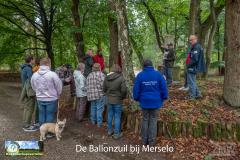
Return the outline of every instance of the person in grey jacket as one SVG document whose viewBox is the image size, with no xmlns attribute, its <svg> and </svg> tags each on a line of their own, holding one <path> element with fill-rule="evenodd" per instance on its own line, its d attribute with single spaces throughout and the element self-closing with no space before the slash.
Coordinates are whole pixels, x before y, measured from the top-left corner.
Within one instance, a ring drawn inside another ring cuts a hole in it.
<svg viewBox="0 0 240 160">
<path fill-rule="evenodd" d="M 80 121 L 82 121 L 85 114 L 87 102 L 87 98 L 86 83 L 86 79 L 83 74 L 84 73 L 85 65 L 83 63 L 79 63 L 77 68 L 78 69 L 74 71 L 73 75 L 75 83 L 76 89 L 77 104 L 76 113 L 76 118 Z"/>
<path fill-rule="evenodd" d="M 121 131 L 121 116 L 123 109 L 122 102 L 123 104 L 123 99 L 126 98 L 127 90 L 125 83 L 125 81 L 121 73 L 121 69 L 119 65 L 115 64 L 111 67 L 110 72 L 107 76 L 104 81 L 103 88 L 103 90 L 107 97 L 108 111 L 107 125 L 108 129 L 108 135 L 110 136 L 113 134 L 113 138 L 115 139 L 119 139 L 122 136 Z M 114 135 L 113 132 L 112 125 L 113 117 L 114 119 Z"/>
<path fill-rule="evenodd" d="M 50 122 L 54 122 L 55 120 L 55 113 L 57 109 L 57 101 L 62 91 L 62 81 L 61 81 L 56 73 L 50 70 L 51 64 L 50 59 L 48 58 L 42 58 L 40 62 L 40 69 L 36 72 L 33 75 L 31 81 L 32 87 L 33 89 L 36 93 L 37 101 L 39 109 L 39 121 L 40 125 L 44 123 Z"/>
</svg>

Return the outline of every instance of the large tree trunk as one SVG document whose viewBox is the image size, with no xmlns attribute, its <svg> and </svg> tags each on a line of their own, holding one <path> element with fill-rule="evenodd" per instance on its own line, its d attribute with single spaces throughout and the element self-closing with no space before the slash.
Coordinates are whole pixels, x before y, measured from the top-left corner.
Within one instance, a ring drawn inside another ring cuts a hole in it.
<svg viewBox="0 0 240 160">
<path fill-rule="evenodd" d="M 108 18 L 109 25 L 110 39 L 110 46 L 109 63 L 109 69 L 113 64 L 117 64 L 118 62 L 119 57 L 118 40 L 118 31 L 117 20 L 114 18 L 110 16 Z"/>
<path fill-rule="evenodd" d="M 109 68 L 114 64 L 118 64 L 119 60 L 119 56 L 118 39 L 118 25 L 116 17 L 115 17 L 111 15 L 109 15 L 108 18 L 108 22 L 110 35 L 109 36 L 110 42 L 110 46 L 109 63 Z M 115 3 L 112 2 L 114 1 L 109 1 L 108 6 L 109 4 L 109 8 L 113 11 L 116 12 L 116 8 Z"/>
<path fill-rule="evenodd" d="M 124 0 L 114 0 L 116 6 L 116 10 L 118 17 L 118 24 L 119 38 L 119 42 L 122 55 L 123 63 L 123 75 L 125 79 L 128 92 L 128 96 L 131 102 L 130 101 L 132 111 L 136 111 L 138 109 L 136 104 L 132 98 L 132 92 L 134 76 L 133 66 L 132 57 L 132 51 L 130 45 L 129 37 L 128 22 L 126 12 L 126 1 Z"/>
<path fill-rule="evenodd" d="M 189 35 L 194 35 L 192 34 L 199 35 L 200 23 L 200 0 L 191 0 L 190 4 L 190 8 L 189 17 L 190 17 L 189 24 Z"/>
<path fill-rule="evenodd" d="M 76 52 L 78 59 L 79 62 L 82 62 L 83 60 L 84 55 L 85 57 L 84 48 L 84 42 L 83 35 L 82 31 L 78 32 L 80 31 L 74 33 L 74 40 L 76 48 Z M 72 0 L 72 5 L 71 9 L 74 22 L 75 28 L 76 26 L 79 30 L 81 27 L 81 23 L 79 13 L 78 6 L 79 8 L 79 0 Z"/>
<path fill-rule="evenodd" d="M 239 68 L 240 60 L 240 33 L 239 35 L 240 27 L 240 1 L 236 0 L 227 0 L 226 3 L 226 19 L 225 17 L 226 23 L 226 45 L 225 62 L 226 66 L 225 67 L 224 86 L 224 90 L 223 94 L 224 98 L 225 101 L 232 106 L 235 106 L 240 107 L 240 66 Z"/>
<path fill-rule="evenodd" d="M 54 71 L 55 67 L 55 64 L 54 55 L 53 51 L 51 38 L 47 38 L 46 41 L 46 45 L 45 43 L 46 47 L 47 54 L 51 61 L 51 67 Z"/>
<path fill-rule="evenodd" d="M 205 56 L 206 54 L 206 71 L 203 76 L 206 78 L 208 74 L 210 63 L 211 65 L 211 56 L 213 44 L 213 41 L 217 26 L 217 21 L 215 12 L 214 7 L 214 0 L 210 0 L 210 8 L 213 21 L 213 24 L 209 35 L 207 48 L 205 54 L 206 52 Z"/>
</svg>

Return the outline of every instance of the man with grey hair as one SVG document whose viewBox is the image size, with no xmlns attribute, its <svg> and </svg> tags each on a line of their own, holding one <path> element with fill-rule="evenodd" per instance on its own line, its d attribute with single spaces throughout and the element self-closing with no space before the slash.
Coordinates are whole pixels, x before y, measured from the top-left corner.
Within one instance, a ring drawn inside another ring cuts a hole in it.
<svg viewBox="0 0 240 160">
<path fill-rule="evenodd" d="M 191 35 L 189 38 L 190 46 L 190 50 L 187 57 L 186 61 L 187 71 L 187 82 L 189 86 L 189 96 L 186 98 L 191 99 L 197 99 L 202 97 L 201 93 L 200 92 L 196 83 L 196 74 L 200 72 L 205 72 L 205 65 L 203 48 L 201 46 L 198 42 L 198 39 L 196 35 Z"/>
</svg>

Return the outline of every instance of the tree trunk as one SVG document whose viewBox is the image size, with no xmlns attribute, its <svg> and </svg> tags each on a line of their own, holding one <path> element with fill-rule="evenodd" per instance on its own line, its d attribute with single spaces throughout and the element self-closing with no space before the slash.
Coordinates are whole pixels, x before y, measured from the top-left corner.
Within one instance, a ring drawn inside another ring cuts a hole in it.
<svg viewBox="0 0 240 160">
<path fill-rule="evenodd" d="M 240 27 L 240 1 L 236 0 L 227 0 L 226 3 L 226 19 L 225 17 L 226 23 L 226 46 L 225 61 L 225 65 L 224 88 L 223 96 L 225 101 L 232 106 L 240 107 L 240 66 L 239 68 L 240 60 L 240 33 L 239 35 Z"/>
<path fill-rule="evenodd" d="M 119 57 L 118 40 L 118 27 L 117 20 L 114 18 L 110 16 L 108 18 L 109 27 L 110 37 L 109 36 L 110 40 L 110 46 L 109 63 L 109 69 L 113 64 L 117 64 L 118 62 Z"/>
<path fill-rule="evenodd" d="M 220 30 L 221 24 L 219 23 L 217 23 L 216 36 L 217 34 L 217 53 L 218 57 L 217 55 L 218 59 L 218 74 L 221 75 L 221 68 L 220 63 L 221 59 L 220 56 L 221 58 L 220 47 Z"/>
<path fill-rule="evenodd" d="M 208 74 L 210 63 L 211 65 L 211 55 L 213 44 L 213 40 L 216 30 L 217 25 L 217 21 L 215 12 L 214 7 L 214 0 L 210 0 L 210 8 L 213 21 L 213 24 L 209 35 L 207 48 L 206 52 L 205 56 L 206 54 L 206 71 L 203 76 L 206 78 Z"/>
<path fill-rule="evenodd" d="M 157 23 L 156 19 L 153 14 L 147 3 L 148 2 L 142 1 L 142 3 L 145 7 L 147 10 L 148 17 L 149 17 L 153 25 L 156 37 L 157 42 L 159 49 L 163 52 L 162 46 L 161 35 L 158 27 L 158 23 Z"/>
<path fill-rule="evenodd" d="M 51 69 L 55 70 L 55 63 L 53 50 L 52 45 L 51 38 L 47 38 L 46 41 L 46 45 L 45 43 L 46 47 L 47 54 L 51 61 Z"/>
<path fill-rule="evenodd" d="M 192 34 L 199 35 L 200 23 L 200 0 L 191 0 L 190 4 L 190 8 L 189 17 L 190 17 L 189 24 L 189 35 L 194 35 Z"/>
<path fill-rule="evenodd" d="M 84 49 L 84 42 L 83 35 L 82 31 L 78 32 L 80 31 L 74 33 L 74 39 L 76 50 L 76 54 L 78 58 L 78 61 L 81 62 L 83 61 L 83 57 L 85 56 Z M 79 0 L 72 0 L 72 5 L 71 9 L 74 22 L 75 27 L 79 29 L 81 28 L 81 23 L 79 13 L 78 6 L 79 8 Z"/>
<path fill-rule="evenodd" d="M 114 0 L 116 6 L 116 10 L 118 17 L 118 24 L 119 42 L 122 55 L 123 65 L 123 75 L 125 79 L 128 92 L 128 98 L 129 96 L 132 111 L 136 111 L 138 109 L 137 106 L 137 105 L 132 98 L 132 92 L 134 76 L 133 66 L 132 55 L 132 51 L 130 45 L 129 37 L 128 22 L 126 12 L 126 1 L 124 0 Z"/>
<path fill-rule="evenodd" d="M 98 50 L 102 49 L 101 45 L 102 43 L 101 38 L 97 38 L 97 46 L 96 44 L 97 50 Z"/>
<path fill-rule="evenodd" d="M 137 42 L 133 39 L 135 38 L 130 37 L 131 43 L 134 50 L 136 54 L 141 65 L 143 64 L 144 59 L 142 53 L 142 49 L 141 49 L 137 46 Z"/>
</svg>

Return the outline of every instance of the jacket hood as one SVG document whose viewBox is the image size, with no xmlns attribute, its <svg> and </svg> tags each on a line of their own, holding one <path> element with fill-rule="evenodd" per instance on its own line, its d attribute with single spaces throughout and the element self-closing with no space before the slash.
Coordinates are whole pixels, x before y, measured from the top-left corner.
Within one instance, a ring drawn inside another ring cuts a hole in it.
<svg viewBox="0 0 240 160">
<path fill-rule="evenodd" d="M 21 67 L 21 69 L 25 69 L 23 68 L 28 67 L 32 68 L 32 65 L 28 64 L 23 64 Z"/>
<path fill-rule="evenodd" d="M 113 72 L 111 72 L 107 75 L 106 79 L 109 81 L 115 80 L 116 79 L 120 77 L 121 75 L 121 74 Z"/>
<path fill-rule="evenodd" d="M 49 66 L 40 66 L 38 73 L 41 75 L 43 75 L 50 71 L 50 70 Z"/>
</svg>

